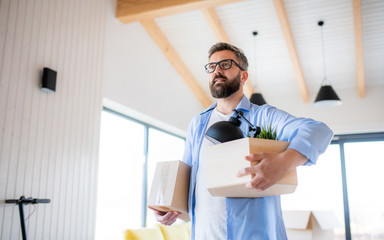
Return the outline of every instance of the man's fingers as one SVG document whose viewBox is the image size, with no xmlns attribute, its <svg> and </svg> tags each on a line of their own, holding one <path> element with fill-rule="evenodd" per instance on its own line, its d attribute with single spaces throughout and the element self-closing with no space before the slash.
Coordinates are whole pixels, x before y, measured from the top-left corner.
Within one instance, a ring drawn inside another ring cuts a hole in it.
<svg viewBox="0 0 384 240">
<path fill-rule="evenodd" d="M 250 161 L 251 161 L 251 166 L 240 170 L 237 174 L 237 177 L 240 177 L 251 174 L 253 179 L 255 176 L 256 171 L 257 173 L 255 166 L 259 163 L 261 162 L 258 160 L 248 160 Z M 246 158 L 248 161 L 247 157 L 249 156 L 247 156 Z"/>
<path fill-rule="evenodd" d="M 255 174 L 256 172 L 255 168 L 251 166 L 251 167 L 244 168 L 239 171 L 238 170 L 237 177 L 240 177 L 251 174 Z"/>
<path fill-rule="evenodd" d="M 253 177 L 252 177 L 251 181 L 246 184 L 245 187 L 248 188 L 253 188 L 259 191 L 265 190 L 274 184 L 273 180 L 272 179 L 261 172 L 257 172 L 255 176 Z"/>
<path fill-rule="evenodd" d="M 177 217 L 181 214 L 178 212 L 172 212 L 168 218 L 166 223 L 164 224 L 167 225 L 172 225 L 177 219 Z"/>
<path fill-rule="evenodd" d="M 265 156 L 265 154 L 263 153 L 258 153 L 256 154 L 251 154 L 246 156 L 245 159 L 248 161 L 254 162 L 255 161 L 261 161 Z"/>
<path fill-rule="evenodd" d="M 176 218 L 181 214 L 177 212 L 169 212 L 164 215 L 164 219 L 165 221 L 169 221 L 176 220 Z"/>
<path fill-rule="evenodd" d="M 262 191 L 267 189 L 268 188 L 274 184 L 271 184 L 267 182 L 261 181 L 257 183 L 255 183 L 251 181 L 251 182 L 246 183 L 245 187 L 250 189 L 254 189 L 258 191 Z"/>
<path fill-rule="evenodd" d="M 177 217 L 182 213 L 176 212 L 168 212 L 160 218 L 159 221 L 161 223 L 164 225 L 170 225 L 174 223 L 177 219 Z"/>
<path fill-rule="evenodd" d="M 166 212 L 163 212 L 158 210 L 151 207 L 147 207 L 149 208 L 155 212 L 157 214 L 162 216 L 166 214 Z"/>
</svg>

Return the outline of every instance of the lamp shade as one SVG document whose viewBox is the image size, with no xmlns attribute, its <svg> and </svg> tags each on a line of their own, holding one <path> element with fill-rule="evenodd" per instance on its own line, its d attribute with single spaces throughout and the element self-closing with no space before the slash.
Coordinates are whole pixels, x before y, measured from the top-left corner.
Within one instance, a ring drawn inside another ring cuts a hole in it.
<svg viewBox="0 0 384 240">
<path fill-rule="evenodd" d="M 342 102 L 336 93 L 333 89 L 331 85 L 324 85 L 322 86 L 321 86 L 320 90 L 315 100 L 314 105 L 317 106 L 326 106 L 324 107 L 331 106 L 337 106 L 342 104 Z"/>
<path fill-rule="evenodd" d="M 254 93 L 251 95 L 250 102 L 251 102 L 255 104 L 260 106 L 266 104 L 266 102 L 263 97 L 261 93 Z"/>
<path fill-rule="evenodd" d="M 222 143 L 238 139 L 244 138 L 243 132 L 241 131 L 240 127 L 241 121 L 236 118 L 232 117 L 227 121 L 221 121 L 214 124 L 208 129 L 205 135 L 205 137 L 213 143 L 216 144 Z"/>
</svg>

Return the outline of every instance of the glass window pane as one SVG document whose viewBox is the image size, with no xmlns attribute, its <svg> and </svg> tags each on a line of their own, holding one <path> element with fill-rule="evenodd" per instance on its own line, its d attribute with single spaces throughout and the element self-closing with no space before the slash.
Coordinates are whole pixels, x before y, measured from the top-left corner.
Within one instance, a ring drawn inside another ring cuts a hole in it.
<svg viewBox="0 0 384 240">
<path fill-rule="evenodd" d="M 182 160 L 184 150 L 185 140 L 179 137 L 174 136 L 165 132 L 150 128 L 149 131 L 149 136 L 148 159 L 148 196 L 151 187 L 154 173 L 156 167 L 156 163 L 161 161 Z M 152 210 L 147 210 L 147 226 L 152 226 L 157 222 L 154 217 Z"/>
<path fill-rule="evenodd" d="M 96 231 L 96 239 L 123 239 L 123 231 L 128 228 L 141 227 L 142 187 L 142 178 L 144 158 L 144 126 L 110 112 L 103 111 L 101 119 L 100 151 L 99 156 L 99 166 L 98 189 Z"/>
<path fill-rule="evenodd" d="M 345 151 L 346 160 L 347 182 L 349 201 L 352 239 L 384 239 L 384 192 L 383 188 L 384 178 L 383 172 L 384 166 L 384 141 L 378 142 L 368 142 L 346 143 L 344 147 Z"/>
<path fill-rule="evenodd" d="M 283 210 L 319 210 L 332 211 L 340 224 L 334 229 L 335 239 L 345 239 L 344 219 L 344 215 L 342 189 L 342 183 L 340 157 L 339 145 L 330 145 L 325 153 L 319 157 L 316 165 L 310 166 L 302 166 L 297 168 L 298 180 L 298 185 L 296 190 L 293 194 L 281 195 Z"/>
</svg>

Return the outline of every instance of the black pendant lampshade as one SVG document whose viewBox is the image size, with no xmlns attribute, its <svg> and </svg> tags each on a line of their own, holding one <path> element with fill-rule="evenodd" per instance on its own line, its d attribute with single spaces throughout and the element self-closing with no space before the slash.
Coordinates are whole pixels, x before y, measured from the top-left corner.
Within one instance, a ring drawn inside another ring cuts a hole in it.
<svg viewBox="0 0 384 240">
<path fill-rule="evenodd" d="M 342 104 L 341 100 L 333 89 L 331 85 L 322 85 L 315 100 L 314 106 L 337 106 Z"/>
<path fill-rule="evenodd" d="M 260 106 L 266 104 L 266 102 L 263 97 L 261 93 L 254 93 L 251 95 L 250 102 L 251 102 L 255 104 Z"/>
<path fill-rule="evenodd" d="M 324 76 L 322 81 L 322 85 L 316 98 L 314 104 L 316 106 L 322 106 L 326 107 L 333 106 L 337 106 L 342 104 L 342 102 L 328 81 L 326 77 L 326 70 L 325 57 L 324 44 L 323 33 L 322 28 L 324 24 L 324 21 L 318 21 L 318 27 L 319 25 L 321 30 L 322 48 L 323 66 Z"/>
</svg>

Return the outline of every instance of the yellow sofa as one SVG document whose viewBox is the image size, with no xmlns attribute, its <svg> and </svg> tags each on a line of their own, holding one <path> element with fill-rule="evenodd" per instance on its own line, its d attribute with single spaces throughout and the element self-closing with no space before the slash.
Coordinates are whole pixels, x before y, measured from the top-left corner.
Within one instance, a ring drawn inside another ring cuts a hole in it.
<svg viewBox="0 0 384 240">
<path fill-rule="evenodd" d="M 191 222 L 187 222 L 185 223 L 179 223 L 169 226 L 165 226 L 158 224 L 155 227 L 151 228 L 127 229 L 125 232 L 125 240 L 189 240 L 191 237 Z"/>
</svg>

